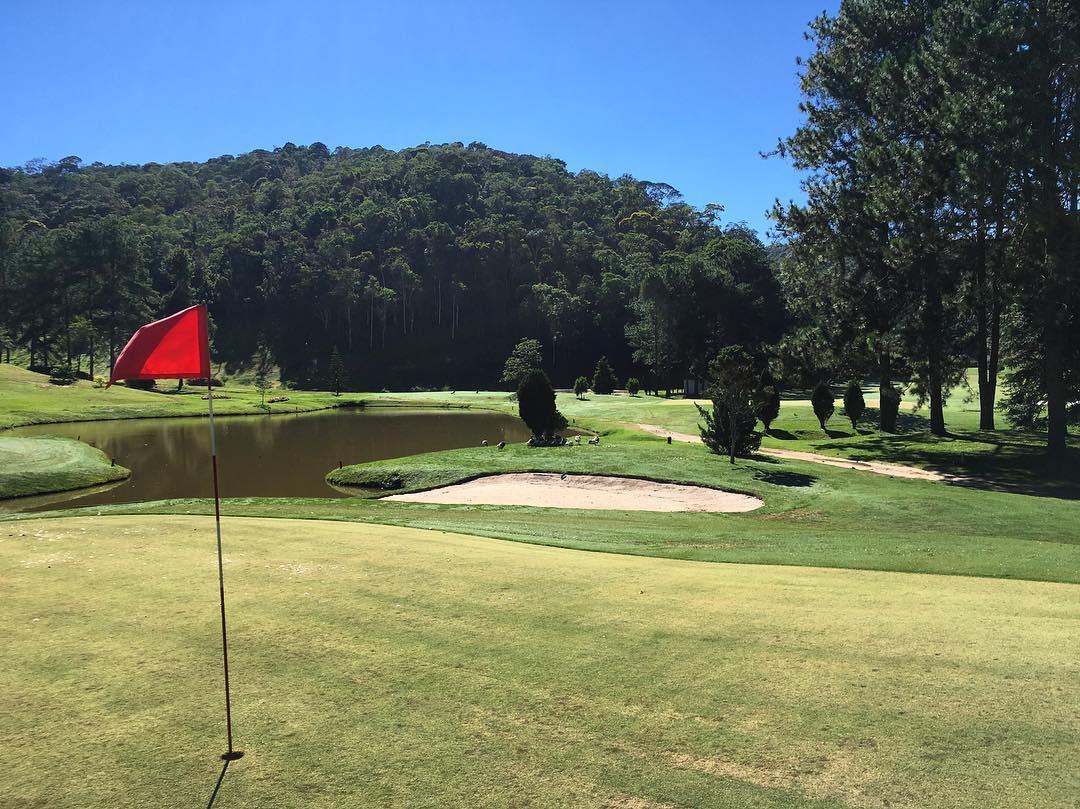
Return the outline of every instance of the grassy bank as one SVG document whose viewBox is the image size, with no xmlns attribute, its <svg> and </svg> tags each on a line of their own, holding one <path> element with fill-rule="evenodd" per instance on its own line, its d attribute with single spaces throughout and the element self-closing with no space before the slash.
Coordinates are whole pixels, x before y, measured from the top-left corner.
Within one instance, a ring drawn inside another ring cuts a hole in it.
<svg viewBox="0 0 1080 809">
<path fill-rule="evenodd" d="M 0 429 L 31 424 L 112 419 L 181 416 L 206 416 L 205 389 L 188 387 L 177 393 L 174 382 L 162 382 L 162 391 L 143 391 L 119 385 L 106 389 L 84 379 L 66 387 L 49 384 L 48 377 L 8 364 L 0 364 Z M 252 388 L 229 387 L 215 389 L 215 414 L 291 413 L 358 404 L 361 397 L 346 395 L 336 397 L 331 392 L 308 391 L 275 391 L 267 396 L 286 395 L 289 401 L 267 405 L 268 411 L 260 407 L 260 393 Z"/>
<path fill-rule="evenodd" d="M 764 508 L 747 514 L 655 513 L 512 507 L 435 505 L 379 501 L 361 496 L 343 500 L 284 498 L 229 499 L 223 504 L 226 514 L 268 517 L 298 517 L 380 523 L 443 530 L 532 543 L 598 551 L 691 560 L 800 565 L 1080 582 L 1080 501 L 978 490 L 948 484 L 897 479 L 814 464 L 763 459 L 731 465 L 699 446 L 673 444 L 629 431 L 606 438 L 601 446 L 534 449 L 518 446 L 480 448 L 426 454 L 343 469 L 339 480 L 396 485 L 402 490 L 425 488 L 498 471 L 546 471 L 633 475 L 739 491 L 762 497 Z M 66 513 L 83 515 L 122 514 L 211 513 L 212 503 L 196 499 L 95 507 Z"/>
<path fill-rule="evenodd" d="M 713 565 L 598 555 L 402 529 L 281 520 L 227 520 L 225 527 L 236 737 L 247 756 L 229 769 L 215 806 L 500 807 L 679 807 L 1071 807 L 1080 786 L 1080 682 L 1076 668 L 1080 603 L 1068 585 L 803 569 Z M 7 523 L 0 531 L 0 565 L 9 572 L 0 612 L 0 643 L 8 653 L 0 678 L 0 760 L 7 795 L 19 805 L 106 806 L 138 800 L 157 807 L 201 805 L 215 784 L 224 743 L 211 520 L 185 517 L 109 518 Z"/>
<path fill-rule="evenodd" d="M 121 466 L 113 466 L 108 458 L 101 451 L 79 441 L 65 438 L 25 438 L 0 435 L 0 499 L 66 491 L 123 480 L 129 476 L 129 471 Z"/>
</svg>

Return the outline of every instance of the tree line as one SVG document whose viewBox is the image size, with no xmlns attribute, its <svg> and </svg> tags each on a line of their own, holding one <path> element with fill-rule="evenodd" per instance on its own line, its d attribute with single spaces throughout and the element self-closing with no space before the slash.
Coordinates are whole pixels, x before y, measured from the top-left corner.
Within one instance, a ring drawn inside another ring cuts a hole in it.
<svg viewBox="0 0 1080 809">
<path fill-rule="evenodd" d="M 747 228 L 720 224 L 720 206 L 692 207 L 668 184 L 570 170 L 558 159 L 504 153 L 479 144 L 425 145 L 407 150 L 328 148 L 318 143 L 187 163 L 128 166 L 84 165 L 77 156 L 0 171 L 0 342 L 27 350 L 34 367 L 70 366 L 91 375 L 104 373 L 133 327 L 198 301 L 210 305 L 214 360 L 240 365 L 265 352 L 277 363 L 286 384 L 326 387 L 335 350 L 340 356 L 339 383 L 358 389 L 493 386 L 507 354 L 522 336 L 544 344 L 544 367 L 558 384 L 568 386 L 604 353 L 621 373 L 648 376 L 653 388 L 678 388 L 724 340 L 749 340 L 761 348 L 779 336 L 781 305 L 765 247 Z"/>
<path fill-rule="evenodd" d="M 977 367 L 982 429 L 994 429 L 999 372 L 1006 368 L 1005 410 L 1014 425 L 1046 428 L 1051 452 L 1065 451 L 1068 424 L 1080 418 L 1080 125 L 1080 5 L 1062 0 L 845 0 L 836 16 L 822 15 L 809 26 L 814 51 L 801 70 L 803 125 L 777 148 L 807 174 L 805 204 L 777 205 L 774 212 L 785 247 L 777 268 L 794 323 L 784 339 L 787 356 L 830 367 L 835 379 L 873 370 L 879 379 L 881 402 L 898 402 L 892 383 L 903 373 L 929 407 L 930 431 L 945 434 L 944 395 L 971 363 Z M 886 427 L 894 426 L 895 410 L 882 416 Z"/>
</svg>

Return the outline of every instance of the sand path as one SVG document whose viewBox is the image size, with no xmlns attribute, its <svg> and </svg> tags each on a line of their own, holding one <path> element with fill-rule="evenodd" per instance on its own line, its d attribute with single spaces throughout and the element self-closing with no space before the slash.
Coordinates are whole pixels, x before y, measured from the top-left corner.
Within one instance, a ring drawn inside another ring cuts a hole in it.
<svg viewBox="0 0 1080 809">
<path fill-rule="evenodd" d="M 486 476 L 467 482 L 414 493 L 393 495 L 383 498 L 389 500 L 428 503 L 453 504 L 514 505 L 583 509 L 629 510 L 664 512 L 744 512 L 753 510 L 763 505 L 763 501 L 751 496 L 696 486 L 662 483 L 643 479 L 588 475 L 562 475 L 550 473 L 512 473 Z"/>
<path fill-rule="evenodd" d="M 903 465 L 876 461 L 864 461 L 841 458 L 809 452 L 771 448 L 760 448 L 757 453 L 785 459 L 806 461 L 836 467 L 871 472 L 901 478 L 935 481 L 957 482 L 961 483 L 972 482 L 967 476 L 950 474 Z M 639 423 L 632 425 L 653 435 L 665 438 L 669 436 L 674 440 L 691 443 L 701 443 L 700 437 L 676 432 L 654 425 Z"/>
</svg>

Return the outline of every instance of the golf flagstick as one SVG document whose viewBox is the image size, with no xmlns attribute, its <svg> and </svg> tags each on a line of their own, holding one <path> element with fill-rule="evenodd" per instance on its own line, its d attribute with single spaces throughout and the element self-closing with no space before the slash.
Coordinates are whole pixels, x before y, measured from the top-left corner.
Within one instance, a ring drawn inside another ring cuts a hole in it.
<svg viewBox="0 0 1080 809">
<path fill-rule="evenodd" d="M 233 749 L 227 634 L 224 586 L 222 545 L 221 534 L 220 506 L 215 427 L 213 411 L 213 398 L 212 379 L 207 378 L 210 447 L 214 497 L 219 581 L 219 597 L 221 624 L 227 739 L 228 751 L 221 756 L 222 760 L 229 761 L 241 758 L 245 753 Z"/>
<path fill-rule="evenodd" d="M 244 752 L 233 749 L 231 710 L 220 516 L 220 504 L 213 405 L 213 390 L 209 349 L 208 314 L 206 304 L 199 304 L 140 327 L 131 337 L 113 363 L 107 388 L 119 381 L 135 379 L 207 379 L 211 462 L 214 494 L 219 582 L 219 589 L 228 751 L 220 756 L 226 763 L 241 758 Z"/>
</svg>

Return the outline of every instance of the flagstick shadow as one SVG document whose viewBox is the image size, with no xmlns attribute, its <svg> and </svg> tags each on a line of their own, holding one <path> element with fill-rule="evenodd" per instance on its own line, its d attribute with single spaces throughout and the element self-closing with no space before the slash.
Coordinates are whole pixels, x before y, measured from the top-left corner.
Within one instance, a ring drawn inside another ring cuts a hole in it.
<svg viewBox="0 0 1080 809">
<path fill-rule="evenodd" d="M 207 805 L 207 809 L 212 809 L 217 796 L 230 763 L 230 760 L 225 760 L 222 769 Z"/>
</svg>

